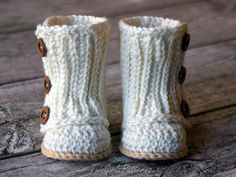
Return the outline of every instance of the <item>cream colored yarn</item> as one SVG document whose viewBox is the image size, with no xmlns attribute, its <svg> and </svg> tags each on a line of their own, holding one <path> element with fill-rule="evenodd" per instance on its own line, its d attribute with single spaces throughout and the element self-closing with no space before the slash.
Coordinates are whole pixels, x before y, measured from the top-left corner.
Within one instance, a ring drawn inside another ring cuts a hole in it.
<svg viewBox="0 0 236 177">
<path fill-rule="evenodd" d="M 182 98 L 182 89 L 178 81 L 178 74 L 183 63 L 184 53 L 181 48 L 183 35 L 187 32 L 187 25 L 176 20 L 167 19 L 156 17 L 134 17 L 122 19 L 119 24 L 121 35 L 121 64 L 123 99 L 123 108 L 122 137 L 120 150 L 124 154 L 135 158 L 148 159 L 166 159 L 177 158 L 185 155 L 187 151 L 186 142 L 186 135 L 184 126 L 189 126 L 188 121 L 182 115 L 180 106 Z"/>
<path fill-rule="evenodd" d="M 47 55 L 41 59 L 44 64 L 45 74 L 49 76 L 52 84 L 51 90 L 46 96 L 44 105 L 50 107 L 50 115 L 46 124 L 41 126 L 41 131 L 45 134 L 42 145 L 44 149 L 58 153 L 64 153 L 90 155 L 94 155 L 108 151 L 110 152 L 111 144 L 110 136 L 108 129 L 107 111 L 104 85 L 105 73 L 105 61 L 110 30 L 110 27 L 107 19 L 98 17 L 88 16 L 79 16 L 73 15 L 71 16 L 56 16 L 46 19 L 43 24 L 38 25 L 35 33 L 38 38 L 42 38 L 47 48 Z"/>
</svg>

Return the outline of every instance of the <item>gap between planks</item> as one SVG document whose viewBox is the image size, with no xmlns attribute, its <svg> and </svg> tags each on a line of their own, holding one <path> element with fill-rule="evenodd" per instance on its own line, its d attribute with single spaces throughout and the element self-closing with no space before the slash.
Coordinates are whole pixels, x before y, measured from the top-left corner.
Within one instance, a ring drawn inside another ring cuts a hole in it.
<svg viewBox="0 0 236 177">
<path fill-rule="evenodd" d="M 9 32 L 13 33 L 15 31 L 10 28 L 13 26 L 21 31 L 23 30 L 32 29 L 43 19 L 49 16 L 59 14 L 63 15 L 70 14 L 77 14 L 79 11 L 79 14 L 84 15 L 88 14 L 91 15 L 113 17 L 119 16 L 122 14 L 131 14 L 146 11 L 162 9 L 169 7 L 174 7 L 186 4 L 196 3 L 200 1 L 194 0 L 180 0 L 158 1 L 123 1 L 111 0 L 108 2 L 99 0 L 79 2 L 77 1 L 72 1 L 68 2 L 63 0 L 56 3 L 57 4 L 51 3 L 51 4 L 47 1 L 42 0 L 37 2 L 31 1 L 33 2 L 25 1 L 27 2 L 22 1 L 17 5 L 18 1 L 8 2 L 9 1 L 4 2 L 0 2 L 0 9 L 3 17 L 7 17 L 11 19 L 11 20 L 2 21 L 3 28 L 1 30 L 6 29 L 3 27 L 8 27 L 5 32 Z M 20 23 L 13 24 L 11 22 L 16 15 Z M 27 5 L 28 9 L 29 10 L 25 11 L 25 7 Z M 63 8 L 58 8 L 56 7 L 63 6 Z M 102 5 L 106 2 L 106 6 Z M 26 29 L 24 25 L 28 27 Z M 0 32 L 4 33 L 4 30 Z M 8 19 L 4 18 L 3 20 Z M 34 16 L 34 18 L 30 17 Z M 17 8 L 17 10 L 14 9 Z"/>
<path fill-rule="evenodd" d="M 190 48 L 193 48 L 209 44 L 213 44 L 217 42 L 227 41 L 235 37 L 234 29 L 236 28 L 236 24 L 234 21 L 234 13 L 226 11 L 225 13 L 221 13 L 215 10 L 209 2 L 201 1 L 193 4 L 186 4 L 182 5 L 172 8 L 172 7 L 164 9 L 144 12 L 140 12 L 135 15 L 155 15 L 172 18 L 176 18 L 180 19 L 189 23 L 189 27 L 192 38 Z M 0 66 L 5 66 L 0 68 L 1 72 L 0 77 L 0 84 L 15 82 L 19 80 L 23 81 L 28 79 L 26 78 L 36 78 L 43 74 L 42 61 L 41 63 L 39 57 L 36 53 L 36 46 L 32 50 L 32 45 L 37 42 L 31 39 L 33 38 L 28 38 L 29 34 L 33 36 L 33 32 L 31 30 L 30 34 L 25 32 L 21 35 L 17 34 L 7 35 L 7 41 L 4 37 L 0 45 L 0 51 L 2 54 L 0 62 Z M 109 46 L 108 53 L 108 64 L 115 64 L 119 62 L 119 51 L 118 30 L 114 30 L 113 35 L 114 36 Z M 124 15 L 112 19 L 113 27 L 114 28 L 114 24 L 121 18 L 122 18 L 128 15 Z M 219 24 L 221 25 L 226 24 L 223 31 L 218 28 Z M 212 33 L 207 33 L 210 29 Z M 11 48 L 8 47 L 13 45 L 13 47 Z M 224 23 L 229 21 L 230 23 Z M 201 14 L 205 14 L 204 16 Z"/>
<path fill-rule="evenodd" d="M 142 169 L 151 169 L 149 176 L 157 175 L 160 176 L 180 176 L 184 177 L 189 176 L 200 176 L 204 177 L 221 174 L 235 174 L 236 162 L 236 157 L 235 159 L 236 151 L 234 151 L 236 144 L 236 134 L 235 130 L 236 122 L 236 107 L 232 107 L 200 115 L 193 119 L 191 118 L 193 125 L 192 129 L 190 129 L 188 138 L 189 152 L 187 157 L 179 160 L 161 161 L 147 161 L 131 159 L 122 155 L 118 152 L 117 146 L 118 146 L 120 137 L 115 136 L 111 139 L 114 145 L 114 152 L 110 158 L 101 161 L 89 162 L 68 162 L 51 159 L 45 157 L 39 153 L 35 153 L 23 156 L 20 156 L 3 160 L 0 160 L 0 176 L 19 176 L 17 175 L 26 176 L 42 177 L 53 176 L 69 176 L 74 177 L 82 175 L 85 176 L 105 176 L 105 171 L 100 171 L 95 174 L 91 173 L 93 166 L 96 165 L 97 169 L 104 169 L 109 163 L 114 167 L 125 165 Z M 125 171 L 123 175 L 113 171 L 112 175 L 117 176 L 135 176 L 139 174 L 134 171 Z"/>
<path fill-rule="evenodd" d="M 116 86 L 119 86 L 121 84 L 116 84 Z M 226 82 L 225 82 L 226 84 L 228 83 Z M 202 52 L 203 52 L 203 51 L 202 50 Z M 115 85 L 115 84 L 114 83 L 114 85 Z M 232 89 L 232 88 L 231 87 L 231 89 Z M 232 98 L 232 100 L 233 100 L 233 99 Z M 232 101 L 231 100 L 231 102 L 232 102 Z M 228 102 L 227 101 L 227 103 L 228 103 Z M 225 104 L 225 103 L 224 102 L 224 104 Z M 202 107 L 203 107 L 203 106 L 202 105 Z"/>
</svg>

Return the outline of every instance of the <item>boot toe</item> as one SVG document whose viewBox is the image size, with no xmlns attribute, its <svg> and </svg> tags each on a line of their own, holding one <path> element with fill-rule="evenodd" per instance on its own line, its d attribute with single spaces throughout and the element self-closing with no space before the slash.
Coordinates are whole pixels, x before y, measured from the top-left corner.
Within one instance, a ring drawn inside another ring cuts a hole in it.
<svg viewBox="0 0 236 177">
<path fill-rule="evenodd" d="M 101 153 L 110 149 L 111 147 L 110 141 L 111 139 L 108 131 L 106 127 L 102 125 L 82 125 L 78 126 L 66 126 L 55 129 L 51 129 L 46 132 L 44 137 L 42 146 L 46 149 L 54 152 L 61 153 L 81 154 L 94 155 Z"/>
<path fill-rule="evenodd" d="M 182 151 L 186 149 L 186 134 L 185 130 L 181 124 L 162 124 L 154 123 L 151 125 L 133 126 L 123 130 L 122 139 L 122 147 L 129 150 L 130 151 L 144 153 L 157 154 L 161 154 L 176 153 Z"/>
</svg>

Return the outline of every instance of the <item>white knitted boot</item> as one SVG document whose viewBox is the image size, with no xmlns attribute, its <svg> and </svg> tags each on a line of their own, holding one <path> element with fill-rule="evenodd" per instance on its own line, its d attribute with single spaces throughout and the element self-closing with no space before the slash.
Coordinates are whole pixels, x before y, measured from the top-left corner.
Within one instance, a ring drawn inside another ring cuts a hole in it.
<svg viewBox="0 0 236 177">
<path fill-rule="evenodd" d="M 38 48 L 43 60 L 46 75 L 44 84 L 46 95 L 44 106 L 39 120 L 41 124 L 41 132 L 45 133 L 42 145 L 42 153 L 47 156 L 53 158 L 67 160 L 96 160 L 104 158 L 111 154 L 111 142 L 110 135 L 108 131 L 108 125 L 104 85 L 105 63 L 105 56 L 107 49 L 110 27 L 106 18 L 102 18 L 89 16 L 57 16 L 46 19 L 43 24 L 37 26 L 36 35 L 38 39 Z"/>
<path fill-rule="evenodd" d="M 187 34 L 187 25 L 179 21 L 154 17 L 134 17 L 121 20 L 119 24 L 121 35 L 121 67 L 123 95 L 123 111 L 122 134 L 122 139 L 120 147 L 121 152 L 126 155 L 134 158 L 143 159 L 158 160 L 178 158 L 187 154 L 185 125 L 189 126 L 188 122 L 184 117 L 189 117 L 189 109 L 187 104 L 183 99 L 181 86 L 185 76 L 185 68 L 182 66 L 184 57 L 184 53 L 187 49 L 189 42 L 189 34 Z"/>
</svg>

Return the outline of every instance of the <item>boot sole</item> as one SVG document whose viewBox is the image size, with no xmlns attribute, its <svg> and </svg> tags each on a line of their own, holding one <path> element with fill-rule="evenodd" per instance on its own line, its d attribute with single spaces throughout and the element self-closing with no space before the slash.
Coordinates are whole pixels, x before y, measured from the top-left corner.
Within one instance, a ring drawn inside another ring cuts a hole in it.
<svg viewBox="0 0 236 177">
<path fill-rule="evenodd" d="M 41 150 L 42 154 L 50 158 L 62 160 L 67 160 L 76 161 L 74 160 L 87 161 L 100 160 L 105 158 L 111 155 L 112 153 L 112 148 L 110 148 L 107 150 L 98 154 L 82 154 L 76 153 L 64 152 L 60 152 L 54 151 L 47 149 L 42 145 L 41 146 Z"/>
<path fill-rule="evenodd" d="M 135 151 L 124 148 L 121 144 L 119 147 L 120 152 L 125 155 L 129 157 L 137 159 L 152 160 L 163 160 L 178 159 L 187 155 L 187 148 L 185 145 L 183 148 L 176 152 L 164 153 L 153 153 L 149 152 Z"/>
</svg>

